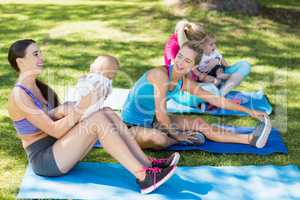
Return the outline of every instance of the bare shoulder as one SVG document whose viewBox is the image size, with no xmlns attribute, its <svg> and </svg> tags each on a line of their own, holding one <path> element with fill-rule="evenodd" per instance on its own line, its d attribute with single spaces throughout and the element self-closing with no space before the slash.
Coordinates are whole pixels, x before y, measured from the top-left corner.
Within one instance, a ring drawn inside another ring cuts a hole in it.
<svg viewBox="0 0 300 200">
<path fill-rule="evenodd" d="M 8 112 L 11 118 L 18 118 L 22 117 L 21 105 L 28 105 L 32 104 L 31 100 L 27 94 L 22 90 L 16 87 L 11 91 L 11 92 L 8 98 L 8 102 L 7 107 Z"/>
<path fill-rule="evenodd" d="M 162 67 L 157 67 L 155 68 L 154 68 L 149 71 L 148 72 L 148 77 L 147 77 L 150 82 L 155 83 L 163 83 L 168 81 L 168 77 L 167 70 Z"/>
<path fill-rule="evenodd" d="M 18 88 L 14 87 L 9 96 L 8 97 L 7 110 L 10 116 L 10 117 L 15 118 L 15 117 L 18 118 L 17 109 L 18 111 L 17 105 L 18 101 L 17 97 L 19 96 L 20 90 L 19 92 Z M 18 98 L 21 99 L 21 98 L 22 97 Z"/>
</svg>

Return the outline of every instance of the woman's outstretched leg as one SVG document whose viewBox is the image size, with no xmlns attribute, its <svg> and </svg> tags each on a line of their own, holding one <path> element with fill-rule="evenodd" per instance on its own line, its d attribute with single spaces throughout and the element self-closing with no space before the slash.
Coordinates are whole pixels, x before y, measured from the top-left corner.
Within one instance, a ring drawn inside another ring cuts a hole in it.
<svg viewBox="0 0 300 200">
<path fill-rule="evenodd" d="M 174 124 L 175 122 L 179 129 L 186 131 L 191 130 L 202 132 L 208 139 L 218 142 L 233 143 L 249 144 L 252 138 L 252 136 L 243 134 L 234 133 L 221 128 L 214 127 L 205 122 L 202 118 L 199 117 L 195 118 L 188 116 L 171 116 L 171 119 Z"/>
</svg>

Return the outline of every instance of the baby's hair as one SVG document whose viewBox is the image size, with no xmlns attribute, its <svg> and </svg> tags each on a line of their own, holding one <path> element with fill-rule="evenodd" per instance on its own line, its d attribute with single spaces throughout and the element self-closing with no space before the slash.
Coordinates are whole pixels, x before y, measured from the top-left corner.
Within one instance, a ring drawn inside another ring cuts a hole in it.
<svg viewBox="0 0 300 200">
<path fill-rule="evenodd" d="M 94 68 L 97 67 L 97 64 L 98 66 L 100 61 L 101 63 L 101 64 L 105 62 L 108 62 L 115 65 L 118 69 L 120 66 L 119 61 L 116 57 L 109 55 L 100 55 L 102 56 L 98 56 L 95 60 L 90 66 L 90 70 L 93 71 Z"/>
</svg>

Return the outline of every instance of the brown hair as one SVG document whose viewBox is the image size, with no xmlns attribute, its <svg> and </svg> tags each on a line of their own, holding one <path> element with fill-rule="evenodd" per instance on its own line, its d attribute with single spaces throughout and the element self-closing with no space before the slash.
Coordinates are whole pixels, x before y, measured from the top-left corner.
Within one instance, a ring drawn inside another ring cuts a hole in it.
<svg viewBox="0 0 300 200">
<path fill-rule="evenodd" d="M 24 40 L 19 40 L 13 43 L 10 47 L 8 53 L 8 60 L 12 68 L 17 72 L 21 71 L 20 70 L 17 63 L 16 59 L 19 58 L 24 58 L 25 54 L 26 54 L 26 50 L 28 46 L 34 43 L 36 43 L 34 40 L 30 39 L 22 39 Z M 58 96 L 57 95 L 53 89 L 48 86 L 48 85 L 37 79 L 36 80 L 36 84 L 43 96 L 48 102 L 49 106 L 50 104 L 52 108 L 57 107 L 59 104 Z"/>
</svg>

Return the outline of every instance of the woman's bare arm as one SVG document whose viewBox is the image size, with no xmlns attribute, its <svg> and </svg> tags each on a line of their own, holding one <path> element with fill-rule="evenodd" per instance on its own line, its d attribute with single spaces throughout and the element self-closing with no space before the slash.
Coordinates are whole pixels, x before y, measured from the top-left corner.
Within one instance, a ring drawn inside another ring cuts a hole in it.
<svg viewBox="0 0 300 200">
<path fill-rule="evenodd" d="M 156 117 L 159 123 L 163 125 L 168 126 L 172 123 L 167 113 L 166 106 L 166 95 L 168 88 L 168 78 L 167 76 L 162 69 L 154 69 L 149 72 L 148 76 L 148 80 L 153 84 L 154 90 L 155 111 Z"/>
<path fill-rule="evenodd" d="M 188 21 L 184 20 L 182 20 L 178 22 L 176 26 L 176 30 L 178 39 L 178 43 L 180 47 L 181 49 L 182 47 L 182 45 L 188 40 L 185 33 L 185 28 L 187 27 L 188 23 Z"/>
<path fill-rule="evenodd" d="M 80 119 L 84 111 L 90 104 L 92 98 L 92 94 L 88 95 L 85 99 L 81 101 L 79 105 L 75 107 L 67 113 L 65 113 L 66 115 L 60 119 L 56 120 L 51 119 L 45 112 L 37 107 L 32 101 L 29 96 L 20 90 L 13 94 L 11 100 L 11 105 L 15 107 L 14 112 L 18 112 L 18 115 L 21 116 L 29 121 L 35 126 L 44 132 L 56 138 L 60 138 L 64 136 Z"/>
<path fill-rule="evenodd" d="M 205 101 L 209 103 L 218 107 L 223 108 L 229 110 L 234 110 L 247 113 L 254 117 L 259 118 L 257 117 L 265 114 L 265 113 L 253 110 L 251 110 L 243 106 L 233 103 L 229 100 L 228 100 L 221 96 L 216 96 L 207 91 L 204 90 L 200 87 L 199 87 L 197 83 L 193 81 L 186 78 L 184 80 L 183 86 L 183 90 L 188 91 L 192 94 L 201 98 Z"/>
<path fill-rule="evenodd" d="M 167 112 L 166 95 L 168 88 L 168 78 L 166 74 L 160 69 L 155 69 L 149 73 L 148 80 L 152 83 L 154 88 L 155 108 L 155 114 L 158 121 L 160 125 L 160 128 L 165 129 L 168 133 L 169 136 L 178 141 L 188 141 L 194 139 L 194 136 L 180 132 L 176 125 L 177 124 L 172 124 L 170 117 L 169 117 Z"/>
<path fill-rule="evenodd" d="M 66 102 L 62 104 L 48 112 L 49 116 L 53 119 L 56 120 L 60 119 L 64 117 L 74 109 L 75 109 L 75 102 Z"/>
</svg>

